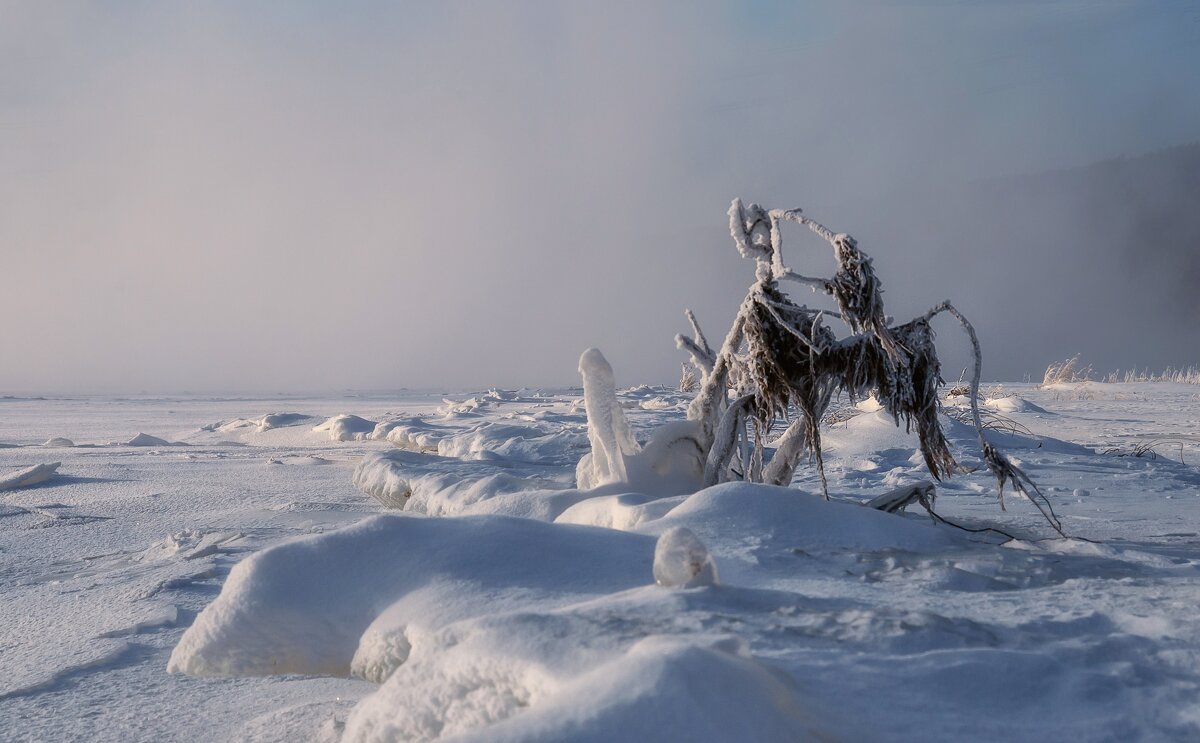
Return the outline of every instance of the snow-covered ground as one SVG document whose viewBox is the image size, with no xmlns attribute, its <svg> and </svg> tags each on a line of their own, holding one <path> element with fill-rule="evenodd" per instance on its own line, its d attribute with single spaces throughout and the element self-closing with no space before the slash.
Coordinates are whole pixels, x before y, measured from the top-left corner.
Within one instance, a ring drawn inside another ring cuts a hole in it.
<svg viewBox="0 0 1200 743">
<path fill-rule="evenodd" d="M 970 528 L 995 527 L 1019 539 L 933 525 L 917 506 L 898 516 L 860 507 L 858 501 L 928 478 L 912 437 L 867 405 L 842 412 L 823 435 L 832 504 L 793 489 L 731 483 L 693 493 L 636 493 L 615 484 L 576 490 L 576 463 L 591 449 L 580 391 L 487 391 L 452 396 L 409 394 L 320 398 L 0 398 L 0 514 L 0 740 L 471 740 L 1196 740 L 1200 733 L 1200 387 L 1186 384 L 1094 384 L 1044 389 L 1019 384 L 991 390 L 996 440 L 1042 488 L 1073 539 L 1059 539 L 1029 504 L 1010 496 L 1001 512 L 989 474 L 979 471 L 938 485 L 938 513 Z M 635 439 L 684 415 L 685 397 L 643 386 L 619 394 Z M 947 420 L 947 433 L 962 464 L 978 464 L 972 430 Z M 793 488 L 819 493 L 816 474 L 801 467 Z"/>
</svg>

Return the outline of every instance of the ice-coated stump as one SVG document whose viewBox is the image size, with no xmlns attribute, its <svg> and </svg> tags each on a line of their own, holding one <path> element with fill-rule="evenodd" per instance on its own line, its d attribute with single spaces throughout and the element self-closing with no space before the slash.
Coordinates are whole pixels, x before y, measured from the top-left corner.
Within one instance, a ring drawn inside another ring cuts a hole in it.
<svg viewBox="0 0 1200 743">
<path fill-rule="evenodd" d="M 617 397 L 614 373 L 611 366 L 597 348 L 589 348 L 580 356 L 579 369 L 583 382 L 585 406 L 591 451 L 579 464 L 576 471 L 578 487 L 587 489 L 611 482 L 628 482 L 626 460 L 639 452 L 640 447 L 634 438 Z"/>
<path fill-rule="evenodd" d="M 718 577 L 715 562 L 705 546 L 691 530 L 683 527 L 673 527 L 662 534 L 656 544 L 653 572 L 656 583 L 662 586 L 688 588 L 718 584 Z"/>
</svg>

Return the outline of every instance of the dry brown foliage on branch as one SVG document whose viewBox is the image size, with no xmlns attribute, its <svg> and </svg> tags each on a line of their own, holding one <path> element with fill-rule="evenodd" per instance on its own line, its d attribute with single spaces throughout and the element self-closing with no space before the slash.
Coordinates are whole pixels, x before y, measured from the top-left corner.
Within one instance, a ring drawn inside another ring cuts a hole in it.
<svg viewBox="0 0 1200 743">
<path fill-rule="evenodd" d="M 976 365 L 970 388 L 972 420 L 978 433 L 984 461 L 997 478 L 1003 507 L 1003 490 L 1006 483 L 1029 498 L 1059 533 L 1062 525 L 1034 483 L 986 440 L 978 406 L 981 353 L 973 327 L 948 300 L 905 324 L 891 324 L 883 309 L 882 286 L 869 258 L 849 235 L 834 232 L 803 215 L 800 210 L 770 210 L 735 199 L 729 211 L 731 233 L 740 254 L 756 261 L 756 276 L 719 350 L 713 352 L 689 310 L 694 337 L 677 336 L 677 345 L 690 353 L 701 378 L 698 391 L 689 408 L 688 418 L 696 423 L 706 486 L 733 479 L 788 485 L 801 458 L 813 458 L 828 498 L 821 448 L 820 424 L 832 400 L 842 394 L 855 401 L 873 394 L 898 425 L 917 432 L 923 459 L 936 480 L 962 470 L 953 457 L 939 419 L 941 374 L 930 320 L 943 312 L 954 316 L 970 336 Z M 839 267 L 832 279 L 812 278 L 794 272 L 784 264 L 780 226 L 785 221 L 807 226 L 831 245 Z M 783 281 L 800 283 L 833 298 L 838 311 L 815 309 L 794 302 L 782 289 Z M 765 441 L 780 428 L 784 429 L 775 441 L 774 457 L 764 462 Z M 851 332 L 841 338 L 826 324 L 826 318 L 842 321 Z"/>
</svg>

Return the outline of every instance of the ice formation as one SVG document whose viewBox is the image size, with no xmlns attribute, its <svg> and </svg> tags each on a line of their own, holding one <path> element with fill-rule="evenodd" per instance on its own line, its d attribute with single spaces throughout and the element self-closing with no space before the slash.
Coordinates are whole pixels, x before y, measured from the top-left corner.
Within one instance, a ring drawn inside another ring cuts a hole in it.
<svg viewBox="0 0 1200 743">
<path fill-rule="evenodd" d="M 634 439 L 616 394 L 615 378 L 611 366 L 598 349 L 590 348 L 581 355 L 579 362 L 579 372 L 582 376 L 591 452 L 580 461 L 577 470 L 577 484 L 583 490 L 608 483 L 627 481 L 626 459 L 640 451 L 640 447 Z"/>
<path fill-rule="evenodd" d="M 332 441 L 352 441 L 367 438 L 376 428 L 377 423 L 358 416 L 349 414 L 341 414 L 330 418 L 314 427 L 312 431 L 321 432 L 327 432 Z"/>
<path fill-rule="evenodd" d="M 673 527 L 663 532 L 659 538 L 656 546 L 653 572 L 655 580 L 659 586 L 689 588 L 716 585 L 718 581 L 716 564 L 705 546 L 693 532 L 685 527 Z"/>
<path fill-rule="evenodd" d="M 28 487 L 42 483 L 52 478 L 56 473 L 62 462 L 52 462 L 54 463 L 37 464 L 0 477 L 0 491 Z"/>
<path fill-rule="evenodd" d="M 643 447 L 634 438 L 617 395 L 612 368 L 599 350 L 591 347 L 580 357 L 579 370 L 582 377 L 591 451 L 579 460 L 576 470 L 576 482 L 579 489 L 589 490 L 608 485 L 625 485 L 628 489 L 661 496 L 693 492 L 701 486 L 702 466 L 700 460 L 699 427 L 694 421 L 672 421 L 654 429 Z"/>
</svg>

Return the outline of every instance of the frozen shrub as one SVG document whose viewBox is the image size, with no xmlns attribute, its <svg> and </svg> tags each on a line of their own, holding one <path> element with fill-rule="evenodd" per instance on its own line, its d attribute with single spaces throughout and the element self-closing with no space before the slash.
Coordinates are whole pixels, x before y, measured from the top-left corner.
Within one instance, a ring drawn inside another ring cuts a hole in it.
<svg viewBox="0 0 1200 743">
<path fill-rule="evenodd" d="M 698 384 L 697 379 L 692 369 L 684 363 L 681 369 L 681 376 L 678 390 L 682 393 L 692 393 L 696 391 Z"/>
<path fill-rule="evenodd" d="M 1042 387 L 1056 384 L 1073 383 L 1078 383 L 1090 381 L 1092 370 L 1092 366 L 1083 367 L 1079 366 L 1080 354 L 1076 355 L 1063 361 L 1050 364 L 1045 371 Z"/>
</svg>

